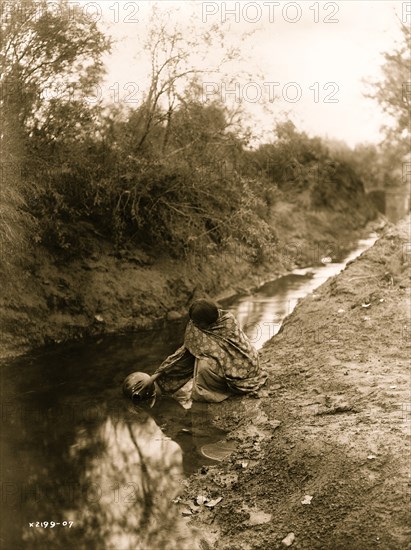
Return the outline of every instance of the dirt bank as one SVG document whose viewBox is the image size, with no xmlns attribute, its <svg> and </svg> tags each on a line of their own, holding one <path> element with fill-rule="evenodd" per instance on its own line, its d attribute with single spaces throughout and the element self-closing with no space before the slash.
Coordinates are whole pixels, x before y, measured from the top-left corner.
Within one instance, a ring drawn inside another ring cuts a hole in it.
<svg viewBox="0 0 411 550">
<path fill-rule="evenodd" d="M 8 276 L 0 293 L 0 358 L 20 354 L 30 348 L 101 334 L 150 328 L 186 314 L 188 304 L 196 295 L 225 296 L 235 294 L 239 289 L 257 286 L 263 282 L 285 273 L 297 265 L 311 265 L 327 255 L 338 255 L 353 246 L 356 240 L 371 230 L 370 226 L 363 228 L 368 217 L 353 211 L 349 224 L 345 215 L 329 211 L 305 214 L 301 206 L 283 201 L 277 204 L 273 211 L 273 226 L 278 226 L 278 245 L 266 261 L 250 256 L 246 249 L 234 246 L 230 251 L 212 254 L 199 250 L 196 257 L 189 257 L 184 261 L 131 246 L 117 249 L 89 224 L 83 223 L 76 226 L 79 241 L 87 254 L 70 260 L 55 256 L 41 246 L 35 247 L 25 263 L 30 266 Z"/>
<path fill-rule="evenodd" d="M 411 240 L 408 220 L 395 227 L 389 227 L 373 247 L 300 303 L 286 320 L 282 331 L 266 344 L 262 351 L 262 360 L 270 374 L 270 382 L 259 399 L 233 399 L 221 404 L 210 405 L 216 426 L 230 430 L 229 438 L 237 442 L 237 450 L 217 466 L 205 468 L 190 478 L 189 484 L 178 505 L 191 523 L 204 532 L 203 550 L 211 548 L 240 550 L 286 548 L 287 539 L 293 548 L 331 550 L 405 549 L 411 546 L 410 497 L 411 493 L 409 432 L 410 426 L 410 294 Z M 222 497 L 211 507 L 207 507 L 198 496 L 211 500 Z"/>
</svg>

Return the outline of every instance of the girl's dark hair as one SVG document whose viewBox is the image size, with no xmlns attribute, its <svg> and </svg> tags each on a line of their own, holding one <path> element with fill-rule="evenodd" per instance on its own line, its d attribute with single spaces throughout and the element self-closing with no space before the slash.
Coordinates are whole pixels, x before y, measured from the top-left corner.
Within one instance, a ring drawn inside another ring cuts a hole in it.
<svg viewBox="0 0 411 550">
<path fill-rule="evenodd" d="M 202 299 L 198 299 L 193 302 L 190 306 L 189 311 L 189 315 L 191 319 L 196 325 L 203 326 L 208 326 L 214 323 L 218 318 L 218 308 L 216 304 L 210 300 Z"/>
</svg>

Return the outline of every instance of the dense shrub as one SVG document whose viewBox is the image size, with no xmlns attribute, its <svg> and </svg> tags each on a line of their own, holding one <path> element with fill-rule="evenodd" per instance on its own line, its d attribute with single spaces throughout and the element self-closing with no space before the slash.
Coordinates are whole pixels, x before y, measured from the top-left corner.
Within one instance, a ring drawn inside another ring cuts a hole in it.
<svg viewBox="0 0 411 550">
<path fill-rule="evenodd" d="M 19 185 L 9 185 L 6 197 L 9 207 L 1 212 L 0 223 L 6 236 L 20 227 L 18 214 L 25 208 L 28 215 L 37 220 L 36 240 L 63 258 L 69 259 L 88 254 L 87 231 L 96 231 L 119 248 L 131 243 L 151 249 L 157 254 L 169 254 L 178 258 L 220 252 L 237 244 L 248 250 L 248 257 L 262 263 L 276 242 L 270 211 L 280 192 L 303 196 L 307 207 L 341 210 L 363 199 L 362 183 L 349 161 L 337 161 L 322 140 L 299 132 L 290 121 L 276 125 L 276 141 L 251 151 L 247 146 L 240 127 L 222 102 L 202 102 L 198 84 L 185 80 L 185 88 L 176 85 L 176 79 L 185 74 L 186 50 L 181 46 L 173 56 L 169 50 L 181 36 L 170 37 L 159 30 L 161 40 L 147 45 L 153 60 L 151 82 L 143 103 L 135 108 L 105 108 L 100 103 L 88 103 L 85 99 L 103 75 L 102 54 L 110 50 L 110 42 L 84 11 L 67 20 L 47 11 L 47 1 L 40 0 L 44 10 L 35 18 L 36 2 L 28 0 L 25 16 L 29 42 L 21 29 L 18 10 L 8 4 L 8 17 L 2 24 L 8 52 L 0 57 L 5 79 L 19 89 L 18 102 L 13 88 L 5 89 L 2 101 L 15 109 L 13 122 L 19 131 L 22 146 L 21 163 L 25 175 Z M 160 42 L 168 59 L 157 67 L 156 48 Z M 33 52 L 37 55 L 38 63 L 32 66 Z M 42 97 L 45 89 L 56 93 Z"/>
<path fill-rule="evenodd" d="M 262 263 L 277 240 L 269 213 L 280 191 L 298 195 L 307 194 L 306 204 L 309 208 L 342 211 L 352 207 L 357 208 L 366 200 L 361 179 L 348 161 L 330 153 L 328 147 L 318 138 L 310 139 L 290 124 L 279 125 L 277 141 L 250 151 L 227 127 L 224 109 L 219 105 L 207 106 L 193 103 L 175 111 L 172 130 L 168 129 L 167 148 L 162 147 L 167 129 L 160 123 L 147 139 L 142 148 L 138 147 L 138 112 L 132 110 L 125 119 L 112 119 L 98 115 L 88 118 L 89 131 L 73 143 L 70 132 L 50 149 L 41 133 L 36 136 L 37 159 L 31 167 L 35 182 L 28 194 L 32 211 L 40 222 L 43 244 L 66 257 L 73 257 L 86 252 L 78 236 L 77 225 L 87 221 L 119 247 L 131 242 L 158 253 L 166 253 L 178 258 L 215 253 L 237 241 L 249 249 L 248 257 Z M 55 158 L 67 160 L 55 166 Z M 100 128 L 93 139 L 93 127 Z"/>
</svg>

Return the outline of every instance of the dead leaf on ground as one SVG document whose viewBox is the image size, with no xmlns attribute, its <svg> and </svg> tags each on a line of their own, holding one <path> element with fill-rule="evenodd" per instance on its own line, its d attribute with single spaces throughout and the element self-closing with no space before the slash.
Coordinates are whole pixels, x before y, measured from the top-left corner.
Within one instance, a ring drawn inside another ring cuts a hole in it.
<svg viewBox="0 0 411 550">
<path fill-rule="evenodd" d="M 218 497 L 215 499 L 213 499 L 206 503 L 205 504 L 206 507 L 211 508 L 212 508 L 217 505 L 221 501 L 223 497 Z"/>
<path fill-rule="evenodd" d="M 193 513 L 197 513 L 200 509 L 201 507 L 193 503 L 189 503 L 189 507 L 192 512 Z"/>
</svg>

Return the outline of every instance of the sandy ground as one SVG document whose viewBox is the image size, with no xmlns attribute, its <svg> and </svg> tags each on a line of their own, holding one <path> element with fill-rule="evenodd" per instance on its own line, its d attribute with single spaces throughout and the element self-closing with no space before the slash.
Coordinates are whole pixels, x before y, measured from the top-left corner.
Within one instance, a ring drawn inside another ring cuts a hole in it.
<svg viewBox="0 0 411 550">
<path fill-rule="evenodd" d="M 258 399 L 232 399 L 220 404 L 209 405 L 216 425 L 230 431 L 228 438 L 236 443 L 236 450 L 216 466 L 205 467 L 190 478 L 188 487 L 177 504 L 192 526 L 203 531 L 202 549 L 270 550 L 277 548 L 361 550 L 411 548 L 411 517 L 410 437 L 411 417 L 410 373 L 410 290 L 411 240 L 408 220 L 386 230 L 375 246 L 302 301 L 286 320 L 282 331 L 266 344 L 261 353 L 263 363 L 269 372 L 271 380 Z"/>
</svg>

